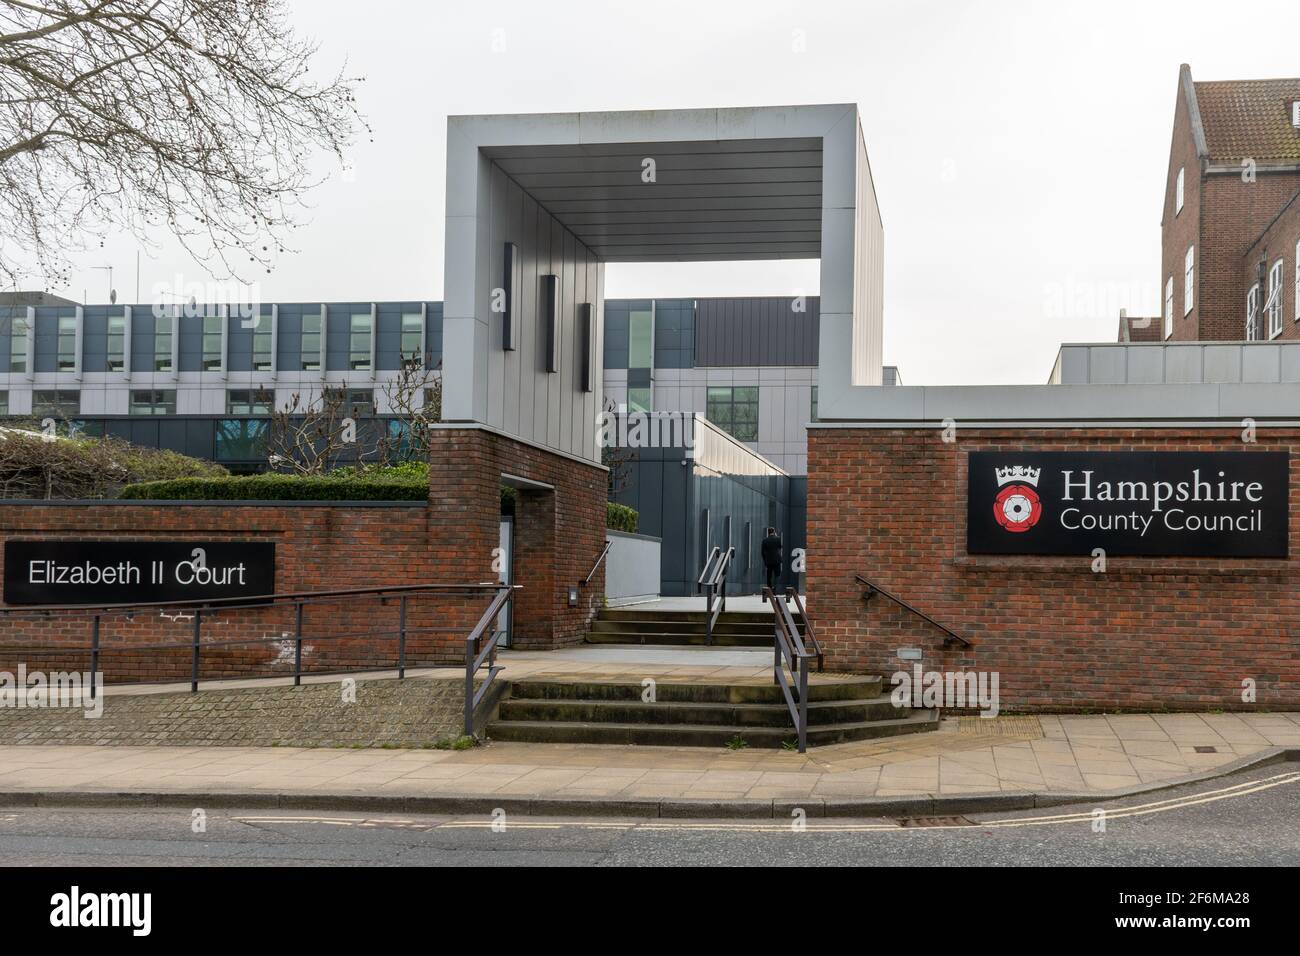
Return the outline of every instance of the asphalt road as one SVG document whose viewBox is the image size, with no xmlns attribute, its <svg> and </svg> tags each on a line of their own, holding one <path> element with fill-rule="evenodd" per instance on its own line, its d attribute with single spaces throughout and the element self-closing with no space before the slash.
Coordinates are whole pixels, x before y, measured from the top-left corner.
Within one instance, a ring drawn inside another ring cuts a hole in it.
<svg viewBox="0 0 1300 956">
<path fill-rule="evenodd" d="M 787 821 L 679 821 L 512 817 L 495 823 L 487 817 L 369 816 L 360 812 L 215 810 L 206 813 L 206 832 L 193 832 L 191 812 L 172 809 L 0 809 L 0 866 L 166 865 L 461 866 L 708 866 L 756 864 L 815 866 L 865 865 L 1012 866 L 1300 866 L 1300 764 L 1279 765 L 1184 788 L 1102 804 L 973 816 L 947 821 L 809 820 L 804 830 Z M 1097 832 L 1097 808 L 1106 809 L 1105 832 Z"/>
</svg>

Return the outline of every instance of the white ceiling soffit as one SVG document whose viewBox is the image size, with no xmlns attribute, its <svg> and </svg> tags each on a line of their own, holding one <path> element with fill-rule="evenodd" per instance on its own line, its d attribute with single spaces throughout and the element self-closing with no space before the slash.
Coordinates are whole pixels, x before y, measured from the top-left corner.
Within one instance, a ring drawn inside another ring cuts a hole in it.
<svg viewBox="0 0 1300 956">
<path fill-rule="evenodd" d="M 816 259 L 821 257 L 822 203 L 822 141 L 820 137 L 712 141 L 482 147 L 483 153 L 606 262 L 784 259 Z M 654 182 L 643 181 L 647 159 L 653 160 Z"/>
</svg>

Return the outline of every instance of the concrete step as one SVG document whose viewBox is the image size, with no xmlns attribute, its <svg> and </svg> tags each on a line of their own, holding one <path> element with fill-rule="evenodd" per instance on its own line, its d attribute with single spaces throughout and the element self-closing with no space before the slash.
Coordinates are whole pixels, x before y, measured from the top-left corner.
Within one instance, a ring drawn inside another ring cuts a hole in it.
<svg viewBox="0 0 1300 956">
<path fill-rule="evenodd" d="M 619 633 L 670 633 L 703 634 L 707 631 L 706 621 L 696 621 L 678 620 L 665 616 L 656 618 L 607 620 L 598 618 L 591 622 L 591 631 L 596 632 Z M 769 617 L 765 622 L 731 621 L 721 617 L 714 629 L 714 634 L 723 633 L 771 636 L 775 625 L 774 620 Z M 796 625 L 803 632 L 802 626 Z"/>
<path fill-rule="evenodd" d="M 584 640 L 589 644 L 692 646 L 706 646 L 708 642 L 705 633 L 651 632 L 638 633 L 590 631 Z M 711 646 L 732 647 L 773 647 L 774 635 L 770 631 L 764 635 L 752 634 L 714 633 Z"/>
<path fill-rule="evenodd" d="M 785 703 L 705 703 L 659 701 L 652 703 L 633 701 L 546 699 L 507 699 L 500 704 L 499 721 L 558 722 L 718 726 L 736 728 L 789 728 L 793 720 Z M 892 719 L 901 715 L 887 695 L 867 700 L 837 701 L 810 701 L 808 710 L 809 726 L 839 725 Z"/>
<path fill-rule="evenodd" d="M 598 619 L 612 621 L 625 620 L 629 621 L 665 619 L 686 622 L 705 622 L 707 613 L 703 610 L 703 602 L 701 598 L 701 609 L 697 611 L 656 611 L 641 607 L 633 606 L 622 608 L 602 608 L 598 614 Z M 720 616 L 720 621 L 739 623 L 765 623 L 771 626 L 772 614 L 767 611 L 725 611 Z"/>
<path fill-rule="evenodd" d="M 597 701 L 640 702 L 646 689 L 639 681 L 554 679 L 538 678 L 511 682 L 510 700 Z M 667 703 L 722 704 L 785 704 L 780 688 L 772 683 L 710 683 L 658 681 L 655 686 L 656 701 Z M 864 675 L 840 680 L 817 680 L 815 674 L 810 681 L 809 702 L 849 701 L 864 702 L 876 699 L 882 695 L 882 678 Z"/>
<path fill-rule="evenodd" d="M 795 744 L 793 727 L 743 727 L 729 726 L 553 721 L 498 721 L 488 723 L 486 730 L 488 738 L 502 741 L 639 745 L 724 747 L 738 738 L 751 747 L 773 749 Z M 938 711 L 918 711 L 901 718 L 825 725 L 809 728 L 808 741 L 810 746 L 823 745 L 933 730 L 938 726 Z"/>
</svg>

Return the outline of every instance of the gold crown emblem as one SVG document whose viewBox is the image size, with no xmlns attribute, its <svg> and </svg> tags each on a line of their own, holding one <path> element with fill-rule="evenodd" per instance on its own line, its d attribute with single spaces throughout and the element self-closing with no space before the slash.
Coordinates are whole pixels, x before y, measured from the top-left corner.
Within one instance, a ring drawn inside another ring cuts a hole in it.
<svg viewBox="0 0 1300 956">
<path fill-rule="evenodd" d="M 1041 468 L 1035 468 L 1028 466 L 1015 465 L 1004 468 L 996 468 L 995 472 L 998 486 L 1013 482 L 1022 483 L 1037 487 L 1041 472 Z"/>
</svg>

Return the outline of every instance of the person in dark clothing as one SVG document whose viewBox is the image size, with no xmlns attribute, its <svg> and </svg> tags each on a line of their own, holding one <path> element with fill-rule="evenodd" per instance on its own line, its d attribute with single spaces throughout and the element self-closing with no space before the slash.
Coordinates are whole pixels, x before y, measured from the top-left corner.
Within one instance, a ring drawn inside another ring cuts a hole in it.
<svg viewBox="0 0 1300 956">
<path fill-rule="evenodd" d="M 761 543 L 761 555 L 765 567 L 767 587 L 776 591 L 781 573 L 782 561 L 782 542 L 774 528 L 768 526 L 766 536 Z"/>
</svg>

